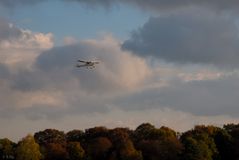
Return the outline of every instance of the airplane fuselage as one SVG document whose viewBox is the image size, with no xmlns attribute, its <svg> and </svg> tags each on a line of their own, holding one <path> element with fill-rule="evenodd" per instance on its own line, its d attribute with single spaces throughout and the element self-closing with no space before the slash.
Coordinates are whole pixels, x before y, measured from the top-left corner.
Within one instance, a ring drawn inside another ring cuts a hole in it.
<svg viewBox="0 0 239 160">
<path fill-rule="evenodd" d="M 77 61 L 82 63 L 84 64 L 79 64 L 75 67 L 85 67 L 90 69 L 95 68 L 95 64 L 99 64 L 99 62 L 97 61 L 87 61 L 79 60 Z"/>
</svg>

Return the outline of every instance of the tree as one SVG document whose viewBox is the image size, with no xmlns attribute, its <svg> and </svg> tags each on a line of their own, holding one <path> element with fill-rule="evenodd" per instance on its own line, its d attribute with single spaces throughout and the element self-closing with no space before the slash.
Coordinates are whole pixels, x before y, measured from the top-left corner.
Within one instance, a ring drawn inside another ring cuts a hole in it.
<svg viewBox="0 0 239 160">
<path fill-rule="evenodd" d="M 110 133 L 111 140 L 113 143 L 114 151 L 112 151 L 111 159 L 115 159 L 116 158 L 120 160 L 141 160 L 143 159 L 142 154 L 140 151 L 136 150 L 132 141 L 129 136 L 130 130 L 127 128 L 116 128 L 110 131 Z"/>
<path fill-rule="evenodd" d="M 164 160 L 175 160 L 179 159 L 179 156 L 182 150 L 182 146 L 176 135 L 176 132 L 169 128 L 164 126 L 158 129 L 156 128 L 152 125 L 148 123 L 144 124 L 143 124 L 136 128 L 134 135 L 133 133 L 134 141 L 135 145 L 137 149 L 142 151 L 142 153 L 144 160 L 159 160 L 157 159 Z"/>
<path fill-rule="evenodd" d="M 84 149 L 85 147 L 85 151 L 87 155 L 87 159 L 97 159 L 95 160 L 102 159 L 107 159 L 108 153 L 112 146 L 112 142 L 109 139 L 109 131 L 106 127 L 100 126 L 98 127 L 90 128 L 85 130 L 85 134 L 84 139 L 82 145 Z"/>
<path fill-rule="evenodd" d="M 77 141 L 78 142 L 82 142 L 84 139 L 85 135 L 83 131 L 81 130 L 71 130 L 73 131 L 69 131 L 66 135 L 66 140 L 69 142 L 76 142 Z"/>
<path fill-rule="evenodd" d="M 224 125 L 224 128 L 230 136 L 230 148 L 229 146 L 230 151 L 229 153 L 231 160 L 238 160 L 239 158 L 239 147 L 238 149 L 239 143 L 239 124 L 226 124 L 228 125 Z"/>
<path fill-rule="evenodd" d="M 234 150 L 232 141 L 232 137 L 231 136 L 226 130 L 219 128 L 214 134 L 214 140 L 219 153 L 218 157 L 214 157 L 215 160 L 228 160 L 228 159 L 232 160 L 234 156 L 233 157 L 232 151 Z"/>
<path fill-rule="evenodd" d="M 88 142 L 86 151 L 87 151 L 88 158 L 89 157 L 94 160 L 105 159 L 109 156 L 109 153 L 112 147 L 113 146 L 111 141 L 106 137 L 98 137 L 93 139 L 89 141 Z"/>
<path fill-rule="evenodd" d="M 68 153 L 66 149 L 66 147 L 59 143 L 48 143 L 47 145 L 46 143 L 45 150 L 45 158 L 43 159 L 48 160 L 64 160 L 68 159 Z"/>
<path fill-rule="evenodd" d="M 34 137 L 31 135 L 27 135 L 26 137 L 21 140 L 18 144 L 16 151 L 16 160 L 39 160 L 41 158 L 41 154 L 39 148 L 39 146 L 35 141 Z"/>
<path fill-rule="evenodd" d="M 194 148 L 194 150 L 198 150 L 199 151 L 195 153 L 194 158 L 198 158 L 197 160 L 201 160 L 201 158 L 208 159 L 206 160 L 211 160 L 217 158 L 219 155 L 218 150 L 216 144 L 214 140 L 214 136 L 218 128 L 211 126 L 197 125 L 199 126 L 195 126 L 194 129 L 193 129 L 182 134 L 182 135 L 180 138 L 181 141 L 184 146 L 185 149 L 183 153 L 184 154 L 183 157 L 185 157 L 185 155 L 191 154 L 190 152 L 190 148 Z M 194 147 L 189 147 L 189 146 L 193 146 Z M 195 152 L 191 153 L 194 154 L 194 153 Z"/>
<path fill-rule="evenodd" d="M 83 160 L 84 156 L 85 156 L 85 152 L 83 148 L 81 147 L 80 142 L 68 142 L 67 146 L 67 150 L 69 155 L 70 160 Z"/>
<path fill-rule="evenodd" d="M 141 140 L 149 139 L 153 138 L 151 136 L 153 130 L 154 132 L 155 128 L 155 127 L 149 123 L 144 123 L 140 125 L 139 125 L 136 129 L 133 134 L 133 139 L 136 143 L 137 142 Z"/>
<path fill-rule="evenodd" d="M 9 159 L 14 159 L 15 155 L 14 156 L 14 151 L 16 144 L 9 140 L 10 139 L 5 138 L 4 139 L 0 139 L 0 159 L 4 159 L 2 160 Z"/>
<path fill-rule="evenodd" d="M 108 135 L 109 130 L 105 127 L 101 126 L 97 127 L 91 128 L 85 130 L 85 135 L 87 139 L 93 139 L 97 137 L 107 137 Z"/>
<path fill-rule="evenodd" d="M 66 158 L 68 155 L 67 156 L 66 146 L 67 142 L 66 141 L 66 137 L 63 131 L 61 131 L 54 129 L 47 129 L 43 131 L 40 131 L 34 134 L 34 137 L 36 141 L 40 146 L 40 150 L 42 154 L 44 159 L 52 159 L 52 157 L 58 157 L 62 159 Z"/>
<path fill-rule="evenodd" d="M 186 137 L 183 142 L 184 146 L 184 150 L 182 155 L 182 159 L 193 160 L 212 160 L 212 154 L 211 150 L 207 147 L 209 146 L 204 142 L 200 140 L 195 140 L 195 139 L 191 137 Z"/>
<path fill-rule="evenodd" d="M 64 133 L 64 132 L 56 130 L 57 129 L 46 129 L 46 130 L 38 132 L 34 134 L 34 137 L 36 141 L 39 145 L 44 145 L 50 143 L 66 143 L 66 137 Z"/>
</svg>

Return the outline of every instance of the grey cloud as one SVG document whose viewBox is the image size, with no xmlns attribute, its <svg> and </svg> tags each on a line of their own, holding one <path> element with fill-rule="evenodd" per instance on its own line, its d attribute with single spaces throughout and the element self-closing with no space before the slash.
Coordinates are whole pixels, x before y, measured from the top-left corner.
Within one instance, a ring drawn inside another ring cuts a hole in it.
<svg viewBox="0 0 239 160">
<path fill-rule="evenodd" d="M 4 113 L 9 113 L 8 107 L 11 106 L 11 110 L 18 110 L 19 114 L 23 115 L 33 120 L 44 119 L 53 119 L 60 118 L 65 115 L 74 114 L 82 114 L 95 112 L 100 113 L 107 112 L 112 104 L 112 100 L 119 94 L 127 91 L 128 87 L 123 81 L 130 81 L 129 86 L 136 84 L 142 78 L 144 77 L 146 64 L 140 62 L 144 60 L 121 51 L 119 42 L 112 38 L 113 37 L 99 40 L 92 40 L 81 42 L 77 44 L 59 47 L 54 47 L 40 54 L 36 59 L 31 69 L 20 70 L 16 72 L 9 72 L 9 75 L 2 77 L 7 82 L 5 86 L 0 86 L 2 91 L 0 94 L 1 100 L 0 110 Z M 91 70 L 84 68 L 76 68 L 77 60 L 78 58 L 87 60 L 96 58 L 97 57 L 101 62 L 95 69 Z M 11 116 L 17 113 L 15 112 L 11 112 Z M 122 60 L 124 64 L 122 67 Z M 137 78 L 139 75 L 139 80 Z"/>
<path fill-rule="evenodd" d="M 48 1 L 46 0 L 0 0 L 0 5 L 7 7 L 14 7 L 20 5 L 31 5 L 41 2 Z"/>
<path fill-rule="evenodd" d="M 45 73 L 49 74 L 49 76 L 55 83 L 59 82 L 62 84 L 61 82 L 69 80 L 70 78 L 74 78 L 78 80 L 81 85 L 81 89 L 85 89 L 87 91 L 99 92 L 103 91 L 108 91 L 114 88 L 114 83 L 113 83 L 106 77 L 102 76 L 102 75 L 99 71 L 95 70 L 88 70 L 84 68 L 80 69 L 75 67 L 78 59 L 88 60 L 91 59 L 95 59 L 93 58 L 97 56 L 94 54 L 98 52 L 85 44 L 75 44 L 77 45 L 73 45 L 61 47 L 57 47 L 50 50 L 44 53 L 39 56 L 36 63 L 36 67 Z"/>
<path fill-rule="evenodd" d="M 16 74 L 10 74 L 9 77 L 11 77 L 11 80 L 9 81 L 11 89 L 20 91 L 24 92 L 35 91 L 44 88 L 48 85 L 44 85 L 46 82 L 46 78 L 42 77 L 42 73 L 40 72 L 34 72 L 23 70 L 25 71 L 21 71 Z"/>
<path fill-rule="evenodd" d="M 169 108 L 175 110 L 192 113 L 192 114 L 204 116 L 206 115 L 208 116 L 223 115 L 238 116 L 239 110 L 238 106 L 239 100 L 238 101 L 239 91 L 239 87 L 238 82 L 239 78 L 238 75 L 232 75 L 230 76 L 215 80 L 194 81 L 188 82 L 183 82 L 179 80 L 172 81 L 167 87 L 159 88 L 148 89 L 136 94 L 131 95 L 127 95 L 121 99 L 116 102 L 118 105 L 127 110 L 134 110 L 138 109 L 143 110 L 155 108 Z"/>
<path fill-rule="evenodd" d="M 22 33 L 20 29 L 16 28 L 15 26 L 11 26 L 8 21 L 2 18 L 0 18 L 0 43 L 3 40 L 11 40 L 9 39 L 19 38 L 21 34 Z"/>
<path fill-rule="evenodd" d="M 142 0 L 61 0 L 59 1 L 70 2 L 79 2 L 88 6 L 102 6 L 108 8 L 116 4 L 125 4 L 129 5 L 138 6 L 139 8 L 158 11 L 165 11 L 183 9 L 196 6 L 216 9 L 217 10 L 232 10 L 236 11 L 238 9 L 239 3 L 237 0 L 199 0 L 201 1 L 195 0 L 179 0 L 181 1 L 175 0 L 170 0 L 172 1 L 164 0 L 146 0 L 148 1 Z M 14 7 L 20 5 L 30 5 L 43 2 L 48 0 L 0 0 L 0 5 L 8 7 Z"/>
<path fill-rule="evenodd" d="M 212 8 L 219 11 L 220 10 L 232 10 L 236 11 L 238 9 L 239 3 L 237 0 L 199 0 L 201 1 L 195 0 L 179 0 L 181 1 L 175 0 L 146 0 L 148 1 L 142 0 L 90 0 L 92 1 L 86 0 L 72 0 L 70 1 L 75 1 L 87 4 L 88 5 L 100 5 L 106 7 L 108 7 L 118 3 L 128 4 L 140 7 L 140 8 L 158 11 L 163 11 L 176 10 L 183 9 L 191 7 L 201 7 Z"/>
<path fill-rule="evenodd" d="M 145 57 L 150 56 L 170 62 L 181 64 L 189 63 L 196 64 L 212 64 L 216 66 L 238 68 L 239 50 L 239 45 L 238 29 L 234 21 L 228 17 L 212 14 L 209 12 L 202 13 L 202 11 L 196 14 L 182 14 L 166 16 L 162 16 L 155 18 L 150 18 L 148 22 L 144 26 L 133 32 L 130 38 L 123 43 L 122 48 L 129 50 L 141 56 Z"/>
<path fill-rule="evenodd" d="M 148 72 L 147 66 L 142 59 L 121 51 L 119 42 L 111 37 L 107 37 L 100 40 L 91 40 L 73 45 L 61 47 L 54 48 L 40 55 L 37 60 L 36 64 L 36 68 L 44 72 L 51 73 L 55 76 L 62 80 L 71 77 L 79 81 L 79 84 L 82 89 L 88 92 L 95 93 L 110 93 L 110 91 L 116 92 L 124 90 L 128 87 L 132 87 L 140 82 L 145 77 Z M 81 69 L 75 67 L 78 59 L 92 60 L 97 59 L 102 62 L 93 70 L 88 70 L 84 68 L 79 68 Z M 122 60 L 125 63 L 122 67 Z M 140 68 L 135 66 L 140 65 Z M 64 76 L 66 75 L 70 77 Z"/>
<path fill-rule="evenodd" d="M 6 79 L 4 78 L 9 77 L 10 72 L 9 71 L 8 67 L 3 64 L 0 63 L 0 79 Z"/>
<path fill-rule="evenodd" d="M 56 47 L 45 52 L 40 55 L 37 60 L 36 65 L 39 68 L 45 71 L 47 71 L 57 69 L 62 69 L 71 67 L 72 69 L 73 64 L 76 63 L 76 62 L 79 57 L 83 57 L 83 58 L 87 59 L 91 58 L 86 54 L 90 52 L 88 51 L 88 47 L 80 44 L 73 45 L 58 47 Z"/>
</svg>

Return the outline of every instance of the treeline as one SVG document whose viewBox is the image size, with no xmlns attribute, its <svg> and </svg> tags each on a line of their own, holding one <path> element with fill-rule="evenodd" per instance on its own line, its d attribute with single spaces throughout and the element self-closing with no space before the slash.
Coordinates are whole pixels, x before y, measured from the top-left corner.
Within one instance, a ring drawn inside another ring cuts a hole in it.
<svg viewBox="0 0 239 160">
<path fill-rule="evenodd" d="M 147 122 L 139 126 L 134 130 L 123 128 L 108 129 L 105 127 L 96 127 L 84 130 L 73 130 L 66 133 L 65 132 L 53 129 L 48 129 L 38 132 L 33 135 L 28 135 L 17 143 L 15 143 L 6 138 L 0 140 L 0 158 L 3 160 L 11 159 L 22 160 L 84 160 L 239 160 L 239 124 L 228 124 L 223 126 L 222 128 L 213 126 L 206 126 L 202 125 L 193 127 L 194 129 L 182 133 L 178 133 L 167 127 L 157 128 Z"/>
</svg>

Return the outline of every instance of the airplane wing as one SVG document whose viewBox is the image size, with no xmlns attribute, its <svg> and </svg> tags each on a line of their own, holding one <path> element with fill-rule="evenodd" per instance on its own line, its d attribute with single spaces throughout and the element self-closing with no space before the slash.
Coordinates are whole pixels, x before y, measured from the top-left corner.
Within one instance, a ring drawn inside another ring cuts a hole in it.
<svg viewBox="0 0 239 160">
<path fill-rule="evenodd" d="M 82 60 L 78 60 L 78 62 L 81 62 L 86 63 L 87 61 Z"/>
<path fill-rule="evenodd" d="M 75 66 L 80 68 L 81 67 L 87 67 L 87 65 L 77 65 Z"/>
</svg>

